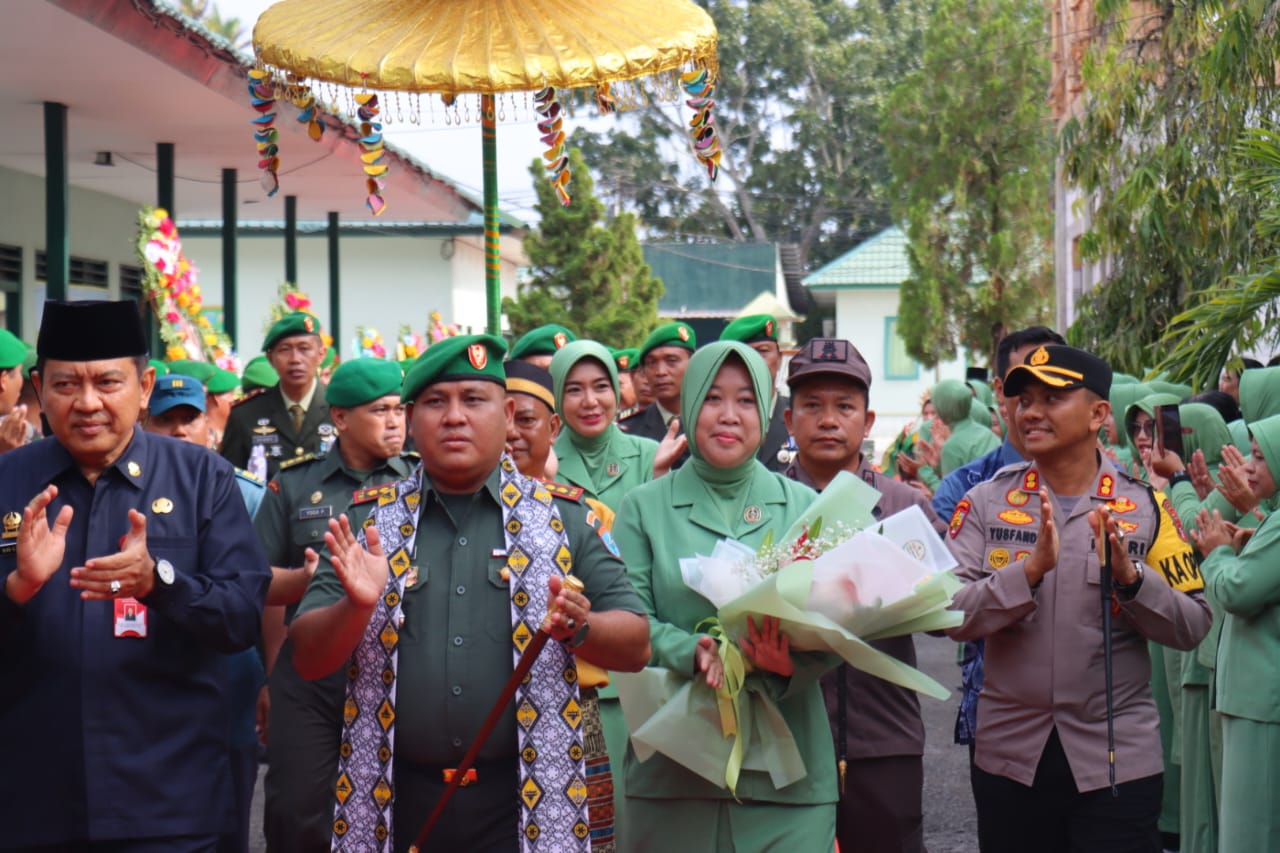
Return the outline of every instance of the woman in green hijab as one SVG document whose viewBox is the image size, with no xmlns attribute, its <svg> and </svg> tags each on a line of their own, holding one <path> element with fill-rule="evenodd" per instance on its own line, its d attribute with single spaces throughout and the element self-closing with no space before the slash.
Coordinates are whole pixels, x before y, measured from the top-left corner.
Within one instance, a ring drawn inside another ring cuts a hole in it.
<svg viewBox="0 0 1280 853">
<path fill-rule="evenodd" d="M 556 408 L 564 426 L 553 448 L 559 461 L 556 479 L 583 488 L 587 494 L 615 510 L 625 495 L 633 488 L 666 471 L 654 472 L 654 461 L 660 445 L 651 439 L 625 433 L 615 424 L 619 395 L 619 383 L 615 364 L 605 347 L 594 341 L 578 339 L 557 351 L 550 365 Z"/>
<path fill-rule="evenodd" d="M 1280 517 L 1271 513 L 1248 539 L 1215 514 L 1202 513 L 1197 520 L 1196 544 L 1204 558 L 1201 566 L 1207 594 L 1226 611 L 1217 656 L 1215 707 L 1223 717 L 1223 757 L 1218 848 L 1222 851 L 1270 851 L 1280 849 L 1280 811 L 1275 808 L 1276 767 L 1280 767 L 1280 680 L 1276 676 L 1276 662 L 1280 657 L 1280 572 L 1275 571 L 1280 555 Z M 1274 415 L 1250 424 L 1252 454 L 1246 467 L 1249 484 L 1258 500 L 1274 497 L 1280 477 L 1280 416 Z"/>
<path fill-rule="evenodd" d="M 633 489 L 620 506 L 614 534 L 631 578 L 648 611 L 653 652 L 651 664 L 693 681 L 695 690 L 711 690 L 724 679 L 713 639 L 696 631 L 700 621 L 715 614 L 715 606 L 683 583 L 678 560 L 708 553 L 725 537 L 758 549 L 769 531 L 780 536 L 817 497 L 811 489 L 769 471 L 756 460 L 770 399 L 769 374 L 761 358 L 745 344 L 718 341 L 699 350 L 691 359 L 684 380 L 680 413 L 690 437 L 690 460 L 675 473 Z M 805 764 L 806 776 L 779 790 L 766 771 L 743 769 L 736 796 L 658 753 L 641 763 L 629 748 L 625 762 L 628 839 L 622 842 L 626 849 L 700 851 L 768 850 L 830 851 L 834 845 L 837 796 L 834 749 L 818 678 L 832 665 L 828 656 L 787 652 L 786 642 L 771 619 L 741 646 L 754 668 L 745 681 L 774 700 L 786 721 Z"/>
</svg>

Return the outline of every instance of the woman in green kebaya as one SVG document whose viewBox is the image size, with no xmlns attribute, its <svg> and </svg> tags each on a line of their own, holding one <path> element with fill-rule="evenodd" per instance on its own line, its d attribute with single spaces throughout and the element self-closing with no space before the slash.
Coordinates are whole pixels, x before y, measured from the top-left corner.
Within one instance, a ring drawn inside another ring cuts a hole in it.
<svg viewBox="0 0 1280 853">
<path fill-rule="evenodd" d="M 700 621 L 715 614 L 715 606 L 683 583 L 678 560 L 710 552 L 719 540 L 728 538 L 757 549 L 770 531 L 780 537 L 817 497 L 810 488 L 770 472 L 756 458 L 770 397 L 768 370 L 752 349 L 737 342 L 715 342 L 696 352 L 688 365 L 681 397 L 681 414 L 690 437 L 690 461 L 669 475 L 631 490 L 619 509 L 614 534 L 632 581 L 650 614 L 652 664 L 694 681 L 694 690 L 712 690 L 724 682 L 721 660 L 711 636 L 697 632 Z M 775 620 L 755 620 L 740 645 L 751 665 L 746 684 L 765 693 L 777 704 L 804 762 L 806 774 L 797 781 L 777 789 L 766 771 L 743 769 L 734 794 L 658 753 L 641 762 L 629 748 L 625 763 L 628 849 L 717 851 L 764 850 L 831 851 L 834 843 L 837 792 L 834 749 L 818 679 L 833 663 L 829 656 L 791 652 Z"/>
</svg>

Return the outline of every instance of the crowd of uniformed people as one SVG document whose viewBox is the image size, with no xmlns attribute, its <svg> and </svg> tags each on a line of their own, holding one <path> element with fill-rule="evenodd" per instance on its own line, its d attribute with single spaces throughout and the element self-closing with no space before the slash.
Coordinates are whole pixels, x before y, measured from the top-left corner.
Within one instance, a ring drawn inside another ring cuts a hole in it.
<svg viewBox="0 0 1280 853">
<path fill-rule="evenodd" d="M 716 608 L 684 584 L 678 562 L 729 538 L 755 548 L 790 526 L 842 470 L 879 491 L 876 518 L 918 505 L 957 559 L 961 698 L 954 740 L 968 747 L 980 851 L 1280 851 L 1273 768 L 1280 765 L 1279 523 L 1270 520 L 1280 475 L 1280 366 L 1224 371 L 1220 390 L 1126 376 L 1042 326 L 1016 331 L 1000 341 L 993 376 L 939 382 L 882 460 L 863 452 L 873 426 L 872 369 L 852 341 L 814 337 L 784 359 L 773 317 L 743 316 L 702 347 L 687 323 L 664 323 L 639 348 L 615 350 L 550 324 L 507 344 L 485 334 L 444 338 L 407 364 L 365 357 L 336 363 L 314 315 L 296 311 L 277 320 L 240 376 L 201 361 L 151 362 L 136 303 L 47 302 L 34 348 L 0 330 L 0 716 L 8 753 L 0 768 L 0 848 L 45 851 L 242 851 L 250 848 L 249 810 L 265 757 L 263 830 L 269 851 L 924 851 L 923 726 L 917 695 L 820 654 L 792 651 L 777 619 L 758 618 L 740 640 L 747 686 L 772 698 L 806 767 L 801 779 L 779 787 L 765 768 L 747 761 L 733 793 L 660 754 L 638 758 L 611 674 L 658 666 L 701 691 L 725 685 L 724 659 L 703 624 Z M 914 666 L 915 642 L 907 635 L 870 644 Z"/>
</svg>

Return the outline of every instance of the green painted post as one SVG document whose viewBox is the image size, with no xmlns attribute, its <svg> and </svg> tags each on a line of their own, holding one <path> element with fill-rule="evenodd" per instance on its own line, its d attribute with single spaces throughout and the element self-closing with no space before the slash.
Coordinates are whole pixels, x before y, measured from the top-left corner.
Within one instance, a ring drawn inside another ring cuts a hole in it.
<svg viewBox="0 0 1280 853">
<path fill-rule="evenodd" d="M 46 298 L 53 300 L 66 300 L 69 272 L 69 195 L 67 109 L 66 105 L 54 102 L 44 102 L 46 214 Z"/>
<path fill-rule="evenodd" d="M 331 210 L 328 214 L 327 242 L 328 249 L 330 321 L 329 322 L 329 333 L 332 337 L 336 356 L 341 356 L 341 315 L 339 253 L 339 213 Z"/>
<path fill-rule="evenodd" d="M 298 285 L 297 254 L 297 196 L 285 196 L 285 281 Z"/>
<path fill-rule="evenodd" d="M 234 345 L 238 340 L 237 245 L 237 169 L 225 167 L 222 171 L 222 242 L 223 322 L 224 328 L 231 337 Z"/>
<path fill-rule="evenodd" d="M 157 180 L 156 206 L 164 209 L 172 220 L 177 224 L 175 172 L 175 143 L 159 142 L 156 146 Z M 147 324 L 151 353 L 158 358 L 164 357 L 166 349 L 159 333 L 160 319 L 154 312 L 154 306 L 150 306 L 149 313 L 151 320 Z"/>
<path fill-rule="evenodd" d="M 501 266 L 499 244 L 498 201 L 496 167 L 496 136 L 495 103 L 493 95 L 483 95 L 481 100 L 485 261 L 485 270 L 487 313 L 486 332 L 491 335 L 501 336 L 500 320 L 501 306 Z"/>
</svg>

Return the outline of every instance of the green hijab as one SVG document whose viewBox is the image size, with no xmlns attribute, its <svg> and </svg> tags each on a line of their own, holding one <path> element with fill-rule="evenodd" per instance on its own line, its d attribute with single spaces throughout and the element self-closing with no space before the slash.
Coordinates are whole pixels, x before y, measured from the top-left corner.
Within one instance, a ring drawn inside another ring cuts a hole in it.
<svg viewBox="0 0 1280 853">
<path fill-rule="evenodd" d="M 990 385 L 985 382 L 976 379 L 965 382 L 972 390 L 976 398 L 982 402 L 989 409 L 996 406 L 996 402 L 994 392 Z"/>
<path fill-rule="evenodd" d="M 1184 463 L 1188 461 L 1197 449 L 1202 450 L 1206 463 L 1212 472 L 1221 463 L 1222 447 L 1233 442 L 1230 430 L 1219 412 L 1211 406 L 1201 403 L 1185 403 L 1179 405 L 1179 414 L 1183 429 L 1182 439 L 1185 455 Z"/>
<path fill-rule="evenodd" d="M 763 440 L 768 421 L 768 410 L 772 394 L 768 369 L 763 360 L 750 346 L 734 341 L 717 341 L 705 346 L 694 353 L 686 369 L 681 396 L 680 415 L 689 439 L 690 464 L 700 478 L 722 497 L 731 497 L 722 487 L 731 486 L 735 488 L 749 479 L 758 465 L 755 454 Z M 734 355 L 745 364 L 752 384 L 759 421 L 759 441 L 745 461 L 732 468 L 719 468 L 706 461 L 696 441 L 696 426 L 698 415 L 717 374 L 726 361 Z"/>
<path fill-rule="evenodd" d="M 992 424 L 992 410 L 978 398 L 974 397 L 971 403 L 969 417 L 977 424 L 989 430 Z"/>
<path fill-rule="evenodd" d="M 557 441 L 556 451 L 564 467 L 569 454 L 575 454 L 580 460 L 590 482 L 590 492 L 598 496 L 600 486 L 607 482 L 607 467 L 611 461 L 616 461 L 617 453 L 610 451 L 624 436 L 615 423 L 610 423 L 599 436 L 589 437 L 576 432 L 565 417 L 563 410 L 563 394 L 568 375 L 582 359 L 592 358 L 599 362 L 609 376 L 613 389 L 616 403 L 619 398 L 619 382 L 613 358 L 604 346 L 592 340 L 575 340 L 556 351 L 549 368 L 552 378 L 556 411 L 562 419 L 563 429 L 561 440 Z"/>
<path fill-rule="evenodd" d="M 1133 440 L 1131 428 L 1140 410 L 1155 419 L 1155 406 L 1179 405 L 1179 399 L 1171 394 L 1155 393 L 1147 395 L 1131 404 L 1125 411 L 1123 424 L 1125 440 L 1132 452 L 1135 465 L 1141 465 L 1141 460 L 1136 445 Z"/>
<path fill-rule="evenodd" d="M 1166 393 L 1178 397 L 1179 400 L 1184 399 L 1193 393 L 1191 386 L 1180 383 L 1176 383 L 1161 379 L 1149 380 L 1147 384 L 1154 392 L 1161 393 Z"/>
<path fill-rule="evenodd" d="M 1242 416 L 1246 423 L 1251 425 L 1255 422 L 1280 413 L 1280 367 L 1242 370 L 1239 383 L 1239 396 Z"/>
<path fill-rule="evenodd" d="M 1262 453 L 1272 477 L 1276 483 L 1280 483 L 1280 415 L 1272 415 L 1249 425 L 1250 434 Z"/>
<path fill-rule="evenodd" d="M 953 427 L 961 421 L 970 417 L 973 402 L 975 398 L 971 389 L 964 381 L 949 379 L 937 383 L 932 390 L 932 401 L 939 418 L 949 426 Z"/>
</svg>

